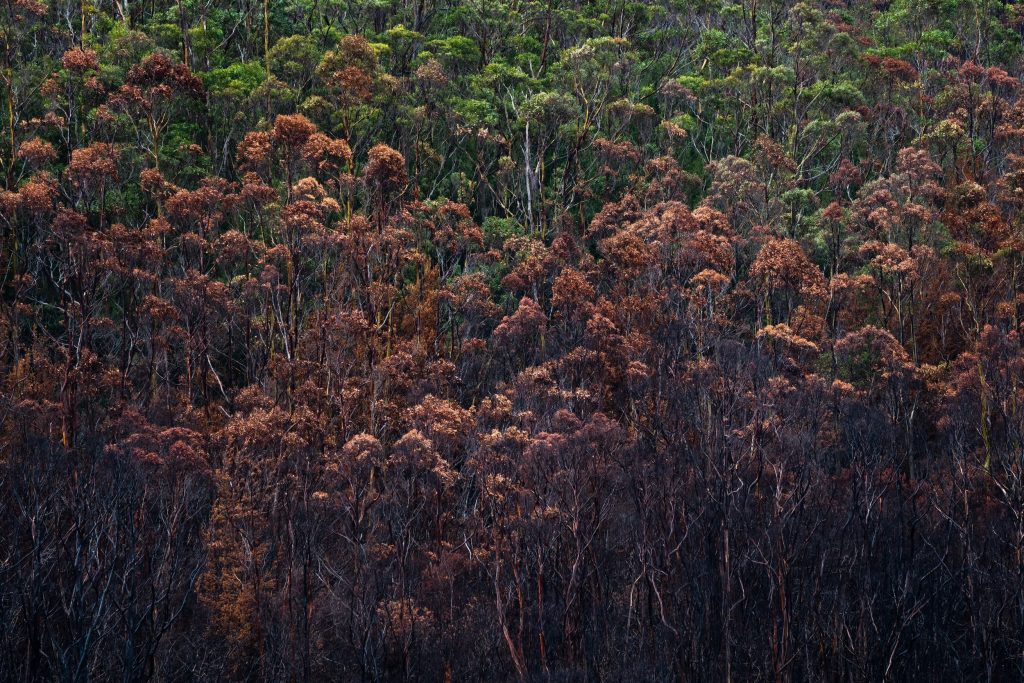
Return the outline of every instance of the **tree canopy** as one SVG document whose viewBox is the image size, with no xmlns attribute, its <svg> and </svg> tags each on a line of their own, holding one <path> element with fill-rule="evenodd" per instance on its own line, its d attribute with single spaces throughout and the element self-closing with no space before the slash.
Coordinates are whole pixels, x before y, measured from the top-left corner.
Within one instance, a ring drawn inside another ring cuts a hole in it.
<svg viewBox="0 0 1024 683">
<path fill-rule="evenodd" d="M 1020 680 L 1024 670 L 1024 27 L 1020 5 L 992 0 L 657 0 L 94 0 L 0 0 L 0 680 L 91 680 Z"/>
</svg>

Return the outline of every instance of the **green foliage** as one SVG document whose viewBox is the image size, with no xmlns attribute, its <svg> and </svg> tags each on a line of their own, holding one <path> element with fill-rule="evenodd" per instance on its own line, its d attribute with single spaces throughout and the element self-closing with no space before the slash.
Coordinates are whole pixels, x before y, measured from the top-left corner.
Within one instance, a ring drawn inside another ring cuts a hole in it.
<svg viewBox="0 0 1024 683">
<path fill-rule="evenodd" d="M 497 114 L 493 107 L 489 102 L 482 100 L 454 98 L 452 102 L 452 106 L 453 112 L 461 118 L 468 126 L 476 126 L 495 125 L 498 119 Z"/>
<path fill-rule="evenodd" d="M 515 220 L 510 218 L 501 218 L 496 216 L 492 216 L 487 218 L 482 222 L 481 226 L 484 236 L 486 246 L 490 248 L 501 249 L 507 239 L 511 237 L 521 236 L 525 234 L 523 227 Z"/>
<path fill-rule="evenodd" d="M 212 93 L 222 93 L 229 92 L 244 97 L 249 95 L 267 78 L 262 65 L 253 61 L 247 63 L 235 63 L 223 68 L 214 69 L 203 74 L 204 86 Z"/>
<path fill-rule="evenodd" d="M 480 52 L 476 43 L 465 36 L 451 36 L 446 38 L 436 39 L 428 42 L 427 47 L 439 56 L 443 62 L 457 68 L 462 68 L 477 63 L 480 58 Z"/>
</svg>

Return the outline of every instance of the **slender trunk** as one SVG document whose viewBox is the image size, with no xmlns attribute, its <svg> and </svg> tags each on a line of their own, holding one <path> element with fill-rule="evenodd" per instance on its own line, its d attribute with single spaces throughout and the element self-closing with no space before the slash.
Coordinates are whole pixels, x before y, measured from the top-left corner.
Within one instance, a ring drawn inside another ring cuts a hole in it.
<svg viewBox="0 0 1024 683">
<path fill-rule="evenodd" d="M 266 75 L 269 80 L 271 73 L 269 51 L 269 0 L 263 0 L 263 43 Z"/>
</svg>

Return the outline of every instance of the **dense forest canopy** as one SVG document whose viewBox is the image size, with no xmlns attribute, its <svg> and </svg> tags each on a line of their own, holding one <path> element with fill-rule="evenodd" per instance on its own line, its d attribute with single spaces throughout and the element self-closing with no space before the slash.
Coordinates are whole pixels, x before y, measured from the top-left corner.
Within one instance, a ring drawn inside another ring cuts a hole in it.
<svg viewBox="0 0 1024 683">
<path fill-rule="evenodd" d="M 0 680 L 704 681 L 1024 680 L 1024 5 L 993 0 L 590 0 L 0 0 Z"/>
</svg>

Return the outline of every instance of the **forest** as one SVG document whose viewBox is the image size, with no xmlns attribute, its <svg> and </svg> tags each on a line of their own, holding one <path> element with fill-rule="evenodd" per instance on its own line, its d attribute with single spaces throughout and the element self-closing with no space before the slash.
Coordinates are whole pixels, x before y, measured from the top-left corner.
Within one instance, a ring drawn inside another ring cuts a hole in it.
<svg viewBox="0 0 1024 683">
<path fill-rule="evenodd" d="M 1024 681 L 1024 88 L 1024 4 L 995 0 L 0 0 L 0 681 L 447 681 Z"/>
</svg>

